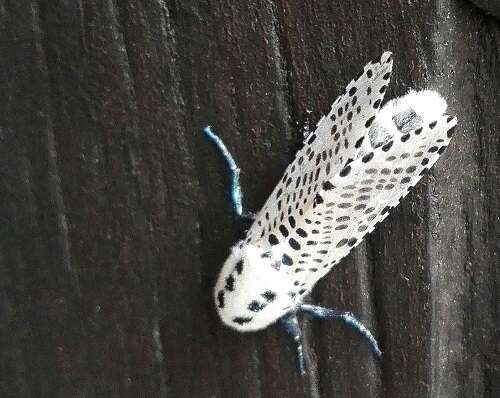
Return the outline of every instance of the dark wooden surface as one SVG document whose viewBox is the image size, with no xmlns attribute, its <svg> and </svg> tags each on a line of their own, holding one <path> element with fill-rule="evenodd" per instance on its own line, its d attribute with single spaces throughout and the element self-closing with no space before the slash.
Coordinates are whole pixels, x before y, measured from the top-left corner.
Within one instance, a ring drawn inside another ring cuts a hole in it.
<svg viewBox="0 0 500 398">
<path fill-rule="evenodd" d="M 479 7 L 486 11 L 488 13 L 492 15 L 496 16 L 500 18 L 500 3 L 496 0 L 470 0 L 474 3 Z"/>
<path fill-rule="evenodd" d="M 498 270 L 500 246 L 500 21 L 465 0 L 312 0 L 304 1 L 252 0 L 247 2 L 174 0 L 0 0 L 0 397 L 500 397 L 500 274 Z M 304 125 L 313 126 L 344 86 L 368 60 L 387 50 L 395 53 L 395 73 L 388 97 L 404 94 L 409 87 L 438 89 L 449 101 L 451 111 L 460 118 L 453 143 L 433 171 L 373 235 L 317 286 L 312 299 L 326 306 L 351 310 L 374 330 L 385 354 L 381 361 L 375 361 L 364 341 L 340 324 L 304 321 L 306 353 L 310 364 L 308 377 L 300 378 L 295 371 L 293 351 L 287 336 L 275 326 L 254 334 L 239 334 L 224 327 L 217 317 L 212 300 L 213 282 L 238 232 L 224 194 L 227 180 L 220 159 L 200 131 L 209 122 L 221 134 L 243 169 L 244 204 L 257 211 L 300 144 Z M 494 2 L 476 1 L 494 8 Z"/>
</svg>

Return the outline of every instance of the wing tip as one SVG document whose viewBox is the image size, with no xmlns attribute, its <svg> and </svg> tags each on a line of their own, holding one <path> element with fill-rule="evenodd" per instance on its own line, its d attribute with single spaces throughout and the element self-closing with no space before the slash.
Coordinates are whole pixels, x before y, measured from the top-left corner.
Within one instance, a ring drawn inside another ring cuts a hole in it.
<svg viewBox="0 0 500 398">
<path fill-rule="evenodd" d="M 390 63 L 392 66 L 393 58 L 393 53 L 390 51 L 384 51 L 381 56 L 380 59 L 380 63 L 382 64 L 386 64 Z"/>
<path fill-rule="evenodd" d="M 456 115 L 451 115 L 445 114 L 443 115 L 447 118 L 447 122 L 448 126 L 453 127 L 457 125 L 458 121 L 458 119 Z"/>
<path fill-rule="evenodd" d="M 390 51 L 384 51 L 380 56 L 374 59 L 368 63 L 373 66 L 377 65 L 382 66 L 387 65 L 391 68 L 392 68 L 393 58 L 393 53 Z"/>
<path fill-rule="evenodd" d="M 442 116 L 446 118 L 446 135 L 448 139 L 451 139 L 455 131 L 456 126 L 458 122 L 458 118 L 457 117 L 453 115 L 448 115 L 446 114 Z"/>
</svg>

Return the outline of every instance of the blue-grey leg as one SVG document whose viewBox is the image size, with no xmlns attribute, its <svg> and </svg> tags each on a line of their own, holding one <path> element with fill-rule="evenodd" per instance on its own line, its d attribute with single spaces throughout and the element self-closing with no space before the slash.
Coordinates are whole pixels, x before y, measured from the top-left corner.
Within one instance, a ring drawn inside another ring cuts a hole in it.
<svg viewBox="0 0 500 398">
<path fill-rule="evenodd" d="M 375 338 L 367 328 L 349 312 L 342 312 L 314 305 L 302 304 L 300 310 L 309 315 L 315 318 L 324 319 L 340 319 L 368 340 L 375 355 L 379 357 L 382 355 L 377 342 Z"/>
<path fill-rule="evenodd" d="M 247 214 L 243 214 L 242 199 L 242 193 L 239 179 L 240 177 L 240 169 L 237 165 L 234 159 L 230 153 L 222 140 L 212 131 L 210 126 L 206 126 L 203 130 L 206 135 L 211 141 L 215 143 L 225 160 L 230 170 L 231 174 L 231 200 L 233 209 L 237 216 L 245 218 L 251 218 L 251 215 Z"/>
<path fill-rule="evenodd" d="M 297 364 L 298 370 L 301 375 L 305 375 L 305 362 L 303 353 L 302 342 L 302 335 L 301 331 L 296 314 L 297 313 L 290 313 L 285 315 L 279 319 L 280 324 L 284 327 L 287 332 L 293 339 L 295 345 L 297 358 Z"/>
</svg>

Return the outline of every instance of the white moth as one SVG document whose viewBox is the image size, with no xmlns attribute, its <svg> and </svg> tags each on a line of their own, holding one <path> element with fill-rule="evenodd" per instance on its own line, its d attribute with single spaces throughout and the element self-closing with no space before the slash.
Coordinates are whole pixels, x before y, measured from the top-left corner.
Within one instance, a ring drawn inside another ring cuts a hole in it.
<svg viewBox="0 0 500 398">
<path fill-rule="evenodd" d="M 286 322 L 297 343 L 301 371 L 303 371 L 300 335 L 295 315 L 300 310 L 316 316 L 341 318 L 369 338 L 377 351 L 376 342 L 368 331 L 349 314 L 303 304 L 303 299 L 320 279 L 324 276 L 388 215 L 388 211 L 396 205 L 420 179 L 424 171 L 432 166 L 447 147 L 456 124 L 456 118 L 445 115 L 446 101 L 435 91 L 410 91 L 407 95 L 390 101 L 381 109 L 381 104 L 391 75 L 392 55 L 386 51 L 378 61 L 367 64 L 357 78 L 350 82 L 344 92 L 333 104 L 330 112 L 320 120 L 315 131 L 305 139 L 303 148 L 299 151 L 250 227 L 244 240 L 235 244 L 223 266 L 214 290 L 217 310 L 224 324 L 239 331 L 253 331 L 265 328 L 281 319 Z"/>
</svg>

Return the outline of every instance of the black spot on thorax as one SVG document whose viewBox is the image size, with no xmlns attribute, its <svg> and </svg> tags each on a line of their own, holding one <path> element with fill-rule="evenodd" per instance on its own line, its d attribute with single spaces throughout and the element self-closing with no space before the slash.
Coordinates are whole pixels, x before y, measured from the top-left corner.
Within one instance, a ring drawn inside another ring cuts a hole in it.
<svg viewBox="0 0 500 398">
<path fill-rule="evenodd" d="M 225 289 L 229 291 L 233 291 L 234 289 L 234 284 L 235 280 L 233 276 L 231 275 L 230 275 L 226 278 L 226 282 Z"/>
<path fill-rule="evenodd" d="M 220 290 L 217 295 L 218 305 L 219 308 L 224 308 L 225 303 L 224 296 L 225 294 L 223 290 Z"/>
<path fill-rule="evenodd" d="M 251 317 L 235 317 L 234 319 L 233 317 L 233 322 L 238 324 L 243 325 L 243 324 L 251 322 L 253 318 Z"/>
<path fill-rule="evenodd" d="M 261 296 L 268 302 L 272 302 L 274 301 L 276 297 L 276 293 L 270 290 L 268 290 L 261 294 Z"/>
<path fill-rule="evenodd" d="M 236 271 L 239 276 L 242 272 L 243 268 L 243 261 L 241 260 L 239 260 L 236 265 L 235 268 Z"/>
</svg>

